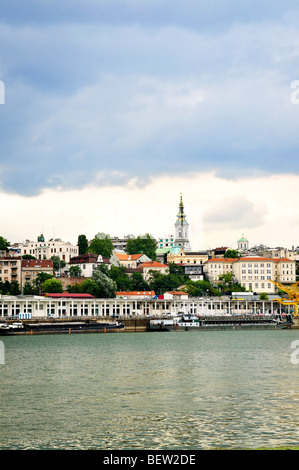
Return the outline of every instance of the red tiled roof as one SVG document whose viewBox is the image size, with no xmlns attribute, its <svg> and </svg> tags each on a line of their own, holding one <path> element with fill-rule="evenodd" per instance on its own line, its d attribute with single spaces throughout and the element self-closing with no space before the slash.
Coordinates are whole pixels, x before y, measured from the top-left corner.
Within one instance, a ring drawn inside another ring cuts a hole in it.
<svg viewBox="0 0 299 470">
<path fill-rule="evenodd" d="M 154 296 L 155 294 L 155 292 L 153 291 L 120 291 L 115 293 L 117 294 L 115 295 L 120 296 L 135 296 L 139 295 L 141 296 L 146 295 L 150 295 Z"/>
<path fill-rule="evenodd" d="M 140 265 L 143 267 L 161 267 L 168 268 L 168 266 L 155 261 L 150 261 L 152 262 L 145 262 Z"/>
<path fill-rule="evenodd" d="M 64 292 L 66 293 L 49 293 L 45 294 L 46 297 L 57 298 L 83 298 L 81 299 L 96 298 L 90 294 L 82 293 L 70 293 Z"/>
<path fill-rule="evenodd" d="M 235 262 L 239 260 L 239 258 L 212 258 L 207 261 L 206 262 L 206 263 L 211 262 L 224 262 L 226 263 Z"/>
<path fill-rule="evenodd" d="M 121 253 L 115 253 L 119 260 L 126 261 L 130 261 L 139 259 L 144 254 L 130 254 L 132 255 Z"/>
<path fill-rule="evenodd" d="M 189 295 L 185 292 L 181 291 L 168 291 L 165 293 L 169 293 L 175 295 Z"/>
<path fill-rule="evenodd" d="M 51 260 L 41 260 L 23 259 L 22 262 L 22 267 L 27 268 L 53 268 L 53 261 Z"/>
</svg>

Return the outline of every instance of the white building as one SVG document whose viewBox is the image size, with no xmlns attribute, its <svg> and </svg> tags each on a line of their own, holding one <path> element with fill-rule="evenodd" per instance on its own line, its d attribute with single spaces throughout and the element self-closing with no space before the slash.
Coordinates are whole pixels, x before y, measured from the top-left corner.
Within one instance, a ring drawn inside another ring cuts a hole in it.
<svg viewBox="0 0 299 470">
<path fill-rule="evenodd" d="M 49 294 L 45 296 L 16 296 L 0 295 L 0 320 L 3 321 L 14 318 L 27 319 L 64 318 L 76 318 L 86 319 L 90 317 L 106 317 L 116 315 L 127 317 L 135 317 L 149 315 L 160 317 L 164 315 L 176 315 L 180 313 L 189 313 L 201 315 L 242 314 L 249 314 L 280 313 L 284 310 L 291 311 L 291 306 L 284 307 L 273 299 L 261 300 L 256 296 L 242 298 L 241 293 L 238 298 L 220 297 L 191 298 L 185 299 L 180 298 L 166 299 L 153 298 L 150 296 L 146 297 L 143 292 L 133 298 L 122 295 L 116 298 L 104 299 L 95 298 L 87 294 Z"/>
<path fill-rule="evenodd" d="M 219 276 L 223 274 L 232 273 L 235 281 L 240 283 L 248 291 L 260 293 L 264 292 L 269 294 L 277 292 L 277 288 L 270 280 L 282 283 L 290 284 L 296 282 L 296 262 L 286 258 L 278 259 L 262 257 L 247 256 L 240 258 L 232 258 L 228 259 L 222 258 L 212 258 L 205 263 L 206 269 L 206 273 L 210 281 L 214 283 L 219 282 Z"/>
<path fill-rule="evenodd" d="M 93 272 L 99 264 L 103 264 L 104 263 L 108 266 L 109 261 L 101 255 L 90 253 L 85 254 L 81 254 L 71 258 L 69 262 L 63 270 L 68 272 L 71 267 L 75 266 L 79 267 L 81 272 L 80 276 L 89 278 L 92 277 Z"/>
<path fill-rule="evenodd" d="M 174 246 L 175 246 L 175 239 L 174 235 L 168 235 L 167 237 L 163 238 L 159 238 L 158 241 L 158 248 L 170 248 Z"/>
<path fill-rule="evenodd" d="M 49 259 L 53 256 L 58 256 L 62 260 L 63 260 L 67 263 L 69 262 L 71 257 L 78 255 L 79 250 L 78 246 L 72 244 L 68 242 L 64 242 L 60 239 L 51 239 L 47 241 L 39 241 L 35 242 L 27 240 L 23 243 L 17 243 L 13 245 L 13 248 L 21 250 L 20 251 L 21 256 L 26 255 L 31 255 L 40 260 L 45 259 Z"/>
<path fill-rule="evenodd" d="M 134 254 L 130 255 L 125 253 L 113 252 L 113 253 L 110 259 L 110 263 L 115 266 L 122 266 L 126 268 L 137 268 L 141 263 L 146 262 L 150 262 L 151 260 L 149 257 L 143 254 Z"/>
</svg>

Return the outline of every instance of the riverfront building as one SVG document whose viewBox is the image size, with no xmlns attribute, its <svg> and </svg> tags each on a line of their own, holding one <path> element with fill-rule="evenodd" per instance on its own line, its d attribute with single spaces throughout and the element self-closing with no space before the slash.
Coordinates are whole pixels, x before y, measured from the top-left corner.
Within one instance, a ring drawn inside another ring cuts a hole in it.
<svg viewBox="0 0 299 470">
<path fill-rule="evenodd" d="M 280 259 L 269 258 L 254 256 L 249 256 L 240 258 L 212 258 L 205 263 L 207 275 L 211 283 L 218 283 L 220 275 L 231 273 L 235 281 L 240 283 L 248 291 L 271 294 L 275 293 L 278 290 L 270 280 L 276 281 L 282 283 L 290 284 L 296 282 L 296 261 L 285 258 Z"/>
<path fill-rule="evenodd" d="M 176 315 L 180 313 L 188 313 L 200 315 L 225 315 L 230 314 L 234 315 L 251 314 L 271 314 L 282 313 L 283 307 L 274 299 L 260 300 L 258 296 L 250 296 L 239 293 L 238 297 L 232 298 L 224 296 L 220 297 L 185 298 L 181 295 L 172 295 L 166 296 L 162 299 L 154 297 L 150 298 L 141 295 L 131 298 L 120 293 L 121 297 L 116 298 L 102 299 L 95 298 L 87 294 L 49 294 L 45 296 L 16 296 L 0 295 L 0 321 L 13 318 L 24 319 L 69 318 L 76 318 L 87 319 L 93 317 L 105 317 L 122 316 L 127 318 L 145 316 L 161 317 L 167 315 Z M 292 306 L 286 307 L 291 311 Z"/>
</svg>

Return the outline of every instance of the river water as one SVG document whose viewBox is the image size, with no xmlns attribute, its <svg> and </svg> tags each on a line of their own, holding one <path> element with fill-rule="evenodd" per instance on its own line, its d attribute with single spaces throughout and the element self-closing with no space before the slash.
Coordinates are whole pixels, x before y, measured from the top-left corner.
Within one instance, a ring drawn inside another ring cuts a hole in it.
<svg viewBox="0 0 299 470">
<path fill-rule="evenodd" d="M 222 448 L 232 449 L 299 445 L 299 366 L 296 362 L 292 343 L 299 340 L 299 330 L 199 331 L 100 334 L 78 334 L 7 337 L 1 339 L 4 344 L 5 356 L 4 364 L 0 364 L 1 422 L 0 449 L 61 449 L 65 450 L 134 449 L 152 450 L 167 449 L 193 450 Z"/>
</svg>

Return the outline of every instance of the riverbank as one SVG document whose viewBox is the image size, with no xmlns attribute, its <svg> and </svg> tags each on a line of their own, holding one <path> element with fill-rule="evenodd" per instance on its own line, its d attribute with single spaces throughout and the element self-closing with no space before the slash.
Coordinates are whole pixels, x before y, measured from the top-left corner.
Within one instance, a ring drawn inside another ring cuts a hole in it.
<svg viewBox="0 0 299 470">
<path fill-rule="evenodd" d="M 115 319 L 114 317 L 101 317 L 85 318 L 79 317 L 65 318 L 61 317 L 57 318 L 52 318 L 34 319 L 18 321 L 10 319 L 1 324 L 6 326 L 0 326 L 0 335 L 25 334 L 38 334 L 42 332 L 55 333 L 71 333 L 80 332 L 84 333 L 130 332 L 167 331 L 171 331 L 179 329 L 194 330 L 215 330 L 258 329 L 295 329 L 299 327 L 297 318 L 293 323 L 272 318 L 268 316 L 246 315 L 212 315 L 210 316 L 198 316 L 199 321 L 197 327 L 177 328 L 175 322 L 170 318 L 161 317 L 149 318 L 144 316 L 132 318 L 123 317 Z M 121 328 L 112 328 L 108 324 L 121 326 Z M 107 324 L 107 328 L 103 327 Z M 172 323 L 171 327 L 168 326 Z"/>
</svg>

